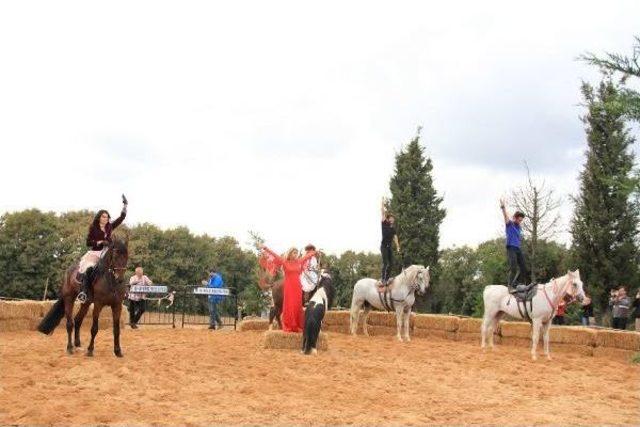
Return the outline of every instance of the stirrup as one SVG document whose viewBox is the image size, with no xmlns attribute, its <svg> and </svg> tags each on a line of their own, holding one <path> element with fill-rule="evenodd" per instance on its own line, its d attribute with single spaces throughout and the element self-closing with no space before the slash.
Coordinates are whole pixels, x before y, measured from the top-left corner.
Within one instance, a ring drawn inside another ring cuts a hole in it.
<svg viewBox="0 0 640 427">
<path fill-rule="evenodd" d="M 87 294 L 83 291 L 82 291 L 77 295 L 76 300 L 81 303 L 85 303 L 87 300 Z"/>
</svg>

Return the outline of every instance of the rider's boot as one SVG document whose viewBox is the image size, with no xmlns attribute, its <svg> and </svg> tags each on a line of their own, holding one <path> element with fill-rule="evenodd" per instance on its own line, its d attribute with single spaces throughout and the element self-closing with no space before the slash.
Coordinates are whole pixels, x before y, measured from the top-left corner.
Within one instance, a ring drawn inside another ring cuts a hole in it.
<svg viewBox="0 0 640 427">
<path fill-rule="evenodd" d="M 83 273 L 79 273 L 78 278 L 81 284 L 80 291 L 76 299 L 81 303 L 85 303 L 88 299 L 90 283 L 91 272 L 92 268 L 90 267 Z"/>
</svg>

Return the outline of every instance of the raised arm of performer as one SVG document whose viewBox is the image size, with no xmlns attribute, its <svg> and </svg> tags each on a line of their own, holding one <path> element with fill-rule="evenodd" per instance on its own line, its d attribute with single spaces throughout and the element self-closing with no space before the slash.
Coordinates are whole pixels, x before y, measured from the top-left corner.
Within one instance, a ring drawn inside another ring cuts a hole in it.
<svg viewBox="0 0 640 427">
<path fill-rule="evenodd" d="M 500 200 L 500 208 L 503 214 L 503 217 L 506 225 L 510 220 L 510 218 L 507 211 L 505 201 L 502 197 Z"/>
<path fill-rule="evenodd" d="M 275 262 L 279 265 L 282 265 L 284 261 L 282 257 L 275 252 L 270 249 L 263 244 L 260 244 L 258 248 L 269 254 L 273 257 Z"/>
</svg>

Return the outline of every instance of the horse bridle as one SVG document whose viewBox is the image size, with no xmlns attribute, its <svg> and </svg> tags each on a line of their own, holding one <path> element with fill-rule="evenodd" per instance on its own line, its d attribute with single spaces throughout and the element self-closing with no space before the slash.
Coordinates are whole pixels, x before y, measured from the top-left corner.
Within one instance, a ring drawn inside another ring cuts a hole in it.
<svg viewBox="0 0 640 427">
<path fill-rule="evenodd" d="M 424 270 L 421 269 L 416 275 L 415 279 L 412 283 L 408 285 L 409 290 L 406 296 L 401 300 L 397 300 L 391 297 L 391 294 L 389 294 L 389 299 L 394 302 L 399 303 L 404 303 L 408 297 L 412 292 L 416 292 L 420 290 L 419 278 L 422 277 Z M 403 274 L 406 275 L 406 270 L 403 270 Z"/>
</svg>

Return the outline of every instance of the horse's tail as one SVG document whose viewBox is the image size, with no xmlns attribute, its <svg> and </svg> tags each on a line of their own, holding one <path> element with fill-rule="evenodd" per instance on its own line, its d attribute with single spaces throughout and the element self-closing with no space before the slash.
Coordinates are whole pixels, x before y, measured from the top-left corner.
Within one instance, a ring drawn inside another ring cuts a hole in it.
<svg viewBox="0 0 640 427">
<path fill-rule="evenodd" d="M 65 312 L 64 300 L 60 297 L 46 315 L 44 317 L 38 326 L 37 330 L 42 333 L 47 335 L 51 334 L 58 325 L 64 316 Z"/>
</svg>

